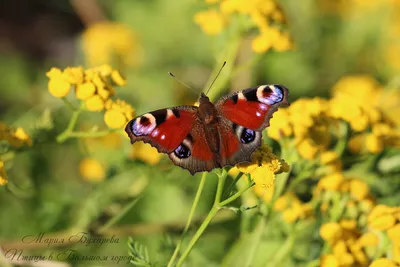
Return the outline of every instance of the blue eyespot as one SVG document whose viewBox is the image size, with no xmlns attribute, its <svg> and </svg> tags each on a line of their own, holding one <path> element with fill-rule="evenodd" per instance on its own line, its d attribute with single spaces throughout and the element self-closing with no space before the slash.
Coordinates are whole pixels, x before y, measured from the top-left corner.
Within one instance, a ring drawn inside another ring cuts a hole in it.
<svg viewBox="0 0 400 267">
<path fill-rule="evenodd" d="M 191 154 L 191 153 L 188 147 L 183 144 L 179 145 L 174 151 L 174 153 L 177 157 L 181 159 L 186 158 L 188 158 Z"/>
<path fill-rule="evenodd" d="M 253 142 L 255 139 L 256 135 L 255 131 L 245 128 L 242 131 L 240 138 L 240 141 L 245 144 L 247 144 Z"/>
</svg>

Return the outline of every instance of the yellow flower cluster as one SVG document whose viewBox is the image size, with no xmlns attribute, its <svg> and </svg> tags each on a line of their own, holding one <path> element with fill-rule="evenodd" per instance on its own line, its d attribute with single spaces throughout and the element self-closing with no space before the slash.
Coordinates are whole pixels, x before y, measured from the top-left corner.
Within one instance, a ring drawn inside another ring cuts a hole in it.
<svg viewBox="0 0 400 267">
<path fill-rule="evenodd" d="M 26 145 L 31 147 L 33 143 L 31 138 L 29 136 L 23 129 L 19 127 L 15 129 L 9 127 L 4 123 L 0 122 L 0 141 L 2 140 L 6 140 L 12 147 L 19 148 Z"/>
<path fill-rule="evenodd" d="M 349 149 L 355 152 L 361 152 L 364 144 L 367 151 L 371 153 L 379 153 L 386 147 L 396 146 L 400 148 L 400 135 L 393 122 L 390 120 L 388 115 L 394 113 L 388 107 L 385 102 L 385 92 L 372 77 L 366 76 L 348 76 L 339 80 L 333 88 L 333 97 L 330 104 L 332 117 L 344 120 L 349 123 L 353 131 L 358 132 L 365 132 L 354 135 L 349 142 Z M 400 95 L 397 95 L 397 101 L 400 101 Z M 396 99 L 395 95 L 392 96 Z"/>
<path fill-rule="evenodd" d="M 288 172 L 290 168 L 288 164 L 282 159 L 273 154 L 272 149 L 267 145 L 263 143 L 260 148 L 255 151 L 252 155 L 252 161 L 249 163 L 241 163 L 237 165 L 233 168 L 241 172 L 246 174 L 250 174 L 251 178 L 255 183 L 254 189 L 256 194 L 262 197 L 267 201 L 271 199 L 274 191 L 272 186 L 274 182 L 276 175 L 283 172 Z"/>
<path fill-rule="evenodd" d="M 84 158 L 80 163 L 79 170 L 81 175 L 85 180 L 96 183 L 100 182 L 104 180 L 106 175 L 106 170 L 103 164 L 101 164 L 98 160 L 91 158 Z"/>
<path fill-rule="evenodd" d="M 292 223 L 299 219 L 303 219 L 311 218 L 313 213 L 313 208 L 312 203 L 305 203 L 301 202 L 295 194 L 291 193 L 286 193 L 286 194 L 277 199 L 273 206 L 274 210 L 282 212 L 282 218 L 288 223 Z"/>
<path fill-rule="evenodd" d="M 243 16 L 247 18 L 249 22 L 246 26 L 248 30 L 255 28 L 257 28 L 259 33 L 252 41 L 252 47 L 255 52 L 260 53 L 266 52 L 270 49 L 274 49 L 278 51 L 284 51 L 292 49 L 293 45 L 287 32 L 284 32 L 277 27 L 271 25 L 275 23 L 284 24 L 284 16 L 280 8 L 275 1 L 271 0 L 222 0 L 220 1 L 206 1 L 213 5 L 217 4 L 219 5 L 206 11 L 199 12 L 195 15 L 194 20 L 197 24 L 199 24 L 204 32 L 211 35 L 219 34 L 228 25 L 230 21 L 234 19 L 233 15 Z"/>
<path fill-rule="evenodd" d="M 380 231 L 385 232 L 392 244 L 392 251 L 387 252 L 388 256 L 391 255 L 391 258 L 400 266 L 400 207 L 389 207 L 385 205 L 377 205 L 371 212 L 368 217 L 368 226 L 371 230 L 376 231 Z"/>
<path fill-rule="evenodd" d="M 7 184 L 8 182 L 8 178 L 4 168 L 4 162 L 0 160 L 0 186 L 3 186 Z"/>
<path fill-rule="evenodd" d="M 128 66 L 134 65 L 138 63 L 140 47 L 139 46 L 133 30 L 126 25 L 114 22 L 104 21 L 89 26 L 84 32 L 82 38 L 83 50 L 89 65 L 94 66 L 102 64 L 109 64 L 113 63 L 117 64 L 121 64 Z"/>
<path fill-rule="evenodd" d="M 268 136 L 276 140 L 279 140 L 285 137 L 289 137 L 293 136 L 295 145 L 300 156 L 310 160 L 316 158 L 319 152 L 327 151 L 331 142 L 330 127 L 333 123 L 333 120 L 327 115 L 329 106 L 327 100 L 319 98 L 310 99 L 304 98 L 296 101 L 288 108 L 277 111 L 271 121 L 271 125 L 268 129 Z"/>
<path fill-rule="evenodd" d="M 107 125 L 111 128 L 123 128 L 129 120 L 130 121 L 135 115 L 135 110 L 128 104 L 125 101 L 118 99 L 115 101 L 108 99 L 105 105 L 106 111 L 104 115 L 104 120 Z"/>
<path fill-rule="evenodd" d="M 126 81 L 118 71 L 114 69 L 109 65 L 104 65 L 94 68 L 90 68 L 86 70 L 82 67 L 68 67 L 62 71 L 57 68 L 52 68 L 47 74 L 49 79 L 48 86 L 49 92 L 56 97 L 66 97 L 72 88 L 74 88 L 76 98 L 83 101 L 87 110 L 95 112 L 101 111 L 105 109 L 104 120 L 107 125 L 111 128 L 122 128 L 128 121 L 134 117 L 135 113 L 134 109 L 128 104 L 121 100 L 112 100 L 111 98 L 115 93 L 114 85 L 121 86 L 126 85 Z"/>
<path fill-rule="evenodd" d="M 386 99 L 386 91 L 379 87 L 376 81 L 368 76 L 350 76 L 340 79 L 333 88 L 333 97 L 329 100 L 318 98 L 297 100 L 288 108 L 277 111 L 271 121 L 271 125 L 268 129 L 268 136 L 276 140 L 286 137 L 294 137 L 294 142 L 300 157 L 311 160 L 320 156 L 323 163 L 331 161 L 336 169 L 340 169 L 340 161 L 329 148 L 332 144 L 332 135 L 339 131 L 340 122 L 348 123 L 353 131 L 348 145 L 350 150 L 354 152 L 362 152 L 365 144 L 365 150 L 371 153 L 379 153 L 386 147 L 400 147 L 400 133 L 387 114 L 392 114 L 392 110 L 387 110 L 382 99 Z M 400 102 L 400 93 L 397 97 Z"/>
<path fill-rule="evenodd" d="M 323 213 L 328 213 L 340 206 L 345 207 L 338 222 L 330 222 L 321 226 L 320 231 L 321 238 L 330 244 L 331 252 L 321 257 L 321 267 L 328 267 L 353 266 L 355 265 L 366 266 L 373 260 L 380 245 L 379 231 L 385 232 L 392 243 L 392 247 L 388 247 L 387 254 L 392 259 L 386 259 L 381 261 L 393 261 L 393 264 L 400 264 L 400 207 L 390 207 L 383 205 L 375 205 L 375 201 L 369 193 L 369 189 L 366 184 L 357 179 L 346 179 L 339 173 L 335 173 L 322 178 L 319 182 L 314 193 L 314 200 L 320 199 L 322 202 L 321 209 Z M 336 200 L 342 203 L 332 204 Z M 379 260 L 373 262 L 378 266 Z"/>
<path fill-rule="evenodd" d="M 320 234 L 323 240 L 329 243 L 331 253 L 321 256 L 321 267 L 334 267 L 357 266 L 367 266 L 371 260 L 370 251 L 376 249 L 379 243 L 379 239 L 378 236 L 371 232 L 363 234 L 356 228 L 356 223 L 351 220 L 343 220 L 338 223 L 336 222 L 329 222 L 322 225 L 320 229 Z"/>
<path fill-rule="evenodd" d="M 340 172 L 334 172 L 321 178 L 318 183 L 313 193 L 314 200 L 321 202 L 321 212 L 329 212 L 332 208 L 337 208 L 338 204 L 333 200 L 339 198 L 347 201 L 340 204 L 344 206 L 343 216 L 347 219 L 357 220 L 356 225 L 365 226 L 366 222 L 366 217 L 375 204 L 375 200 L 371 195 L 368 185 L 363 182 L 359 179 L 346 177 Z"/>
</svg>

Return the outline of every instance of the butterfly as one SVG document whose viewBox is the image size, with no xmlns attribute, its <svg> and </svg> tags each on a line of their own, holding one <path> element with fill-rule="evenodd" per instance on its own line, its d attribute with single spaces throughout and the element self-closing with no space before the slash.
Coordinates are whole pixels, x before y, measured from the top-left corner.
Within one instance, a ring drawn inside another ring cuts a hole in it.
<svg viewBox="0 0 400 267">
<path fill-rule="evenodd" d="M 201 93 L 199 100 L 199 106 L 179 106 L 153 111 L 134 118 L 126 126 L 125 130 L 129 137 L 132 144 L 137 141 L 142 141 L 155 147 L 159 152 L 167 154 L 174 164 L 188 170 L 192 175 L 197 172 L 206 171 L 243 162 L 250 162 L 252 153 L 262 144 L 262 130 L 269 126 L 270 119 L 279 106 L 288 105 L 288 89 L 281 85 L 262 85 L 257 87 L 246 89 L 223 96 L 213 104 L 205 94 Z"/>
</svg>

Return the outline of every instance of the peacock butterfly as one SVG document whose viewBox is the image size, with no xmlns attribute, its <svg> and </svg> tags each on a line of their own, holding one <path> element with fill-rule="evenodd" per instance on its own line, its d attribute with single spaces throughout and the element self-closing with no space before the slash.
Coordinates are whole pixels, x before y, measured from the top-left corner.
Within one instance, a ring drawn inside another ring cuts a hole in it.
<svg viewBox="0 0 400 267">
<path fill-rule="evenodd" d="M 198 106 L 180 106 L 162 109 L 147 113 L 132 119 L 127 125 L 125 130 L 130 138 L 132 144 L 137 141 L 142 141 L 155 147 L 159 152 L 168 154 L 174 164 L 188 170 L 192 174 L 203 171 L 209 171 L 215 168 L 250 161 L 252 153 L 261 145 L 262 135 L 262 130 L 269 126 L 270 119 L 279 106 L 288 104 L 288 89 L 281 85 L 264 85 L 228 94 L 219 99 L 213 104 L 205 94 L 201 93 Z"/>
</svg>

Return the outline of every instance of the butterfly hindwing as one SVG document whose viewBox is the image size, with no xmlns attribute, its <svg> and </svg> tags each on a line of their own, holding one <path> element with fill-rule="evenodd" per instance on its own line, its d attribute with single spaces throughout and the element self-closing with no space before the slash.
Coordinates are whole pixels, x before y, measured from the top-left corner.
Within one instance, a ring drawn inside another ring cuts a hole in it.
<svg viewBox="0 0 400 267">
<path fill-rule="evenodd" d="M 269 126 L 269 121 L 272 116 L 273 112 L 275 112 L 280 105 L 288 105 L 288 90 L 284 86 L 278 85 L 263 85 L 253 88 L 247 89 L 224 96 L 215 103 L 215 106 L 221 116 L 239 125 L 252 130 L 260 131 Z"/>
<path fill-rule="evenodd" d="M 203 124 L 202 125 L 200 121 L 196 121 L 193 126 L 190 132 L 181 145 L 171 153 L 169 155 L 170 159 L 177 165 L 188 170 L 192 174 L 201 171 L 209 171 L 216 167 L 218 167 L 218 163 L 216 159 L 216 154 L 211 150 Z"/>
<path fill-rule="evenodd" d="M 251 156 L 254 151 L 261 145 L 262 135 L 261 131 L 256 131 L 246 128 L 224 118 L 222 118 L 219 132 L 220 134 L 220 148 L 219 153 L 221 161 L 221 166 L 229 165 L 233 166 L 241 162 L 247 162 L 251 161 Z"/>
</svg>

